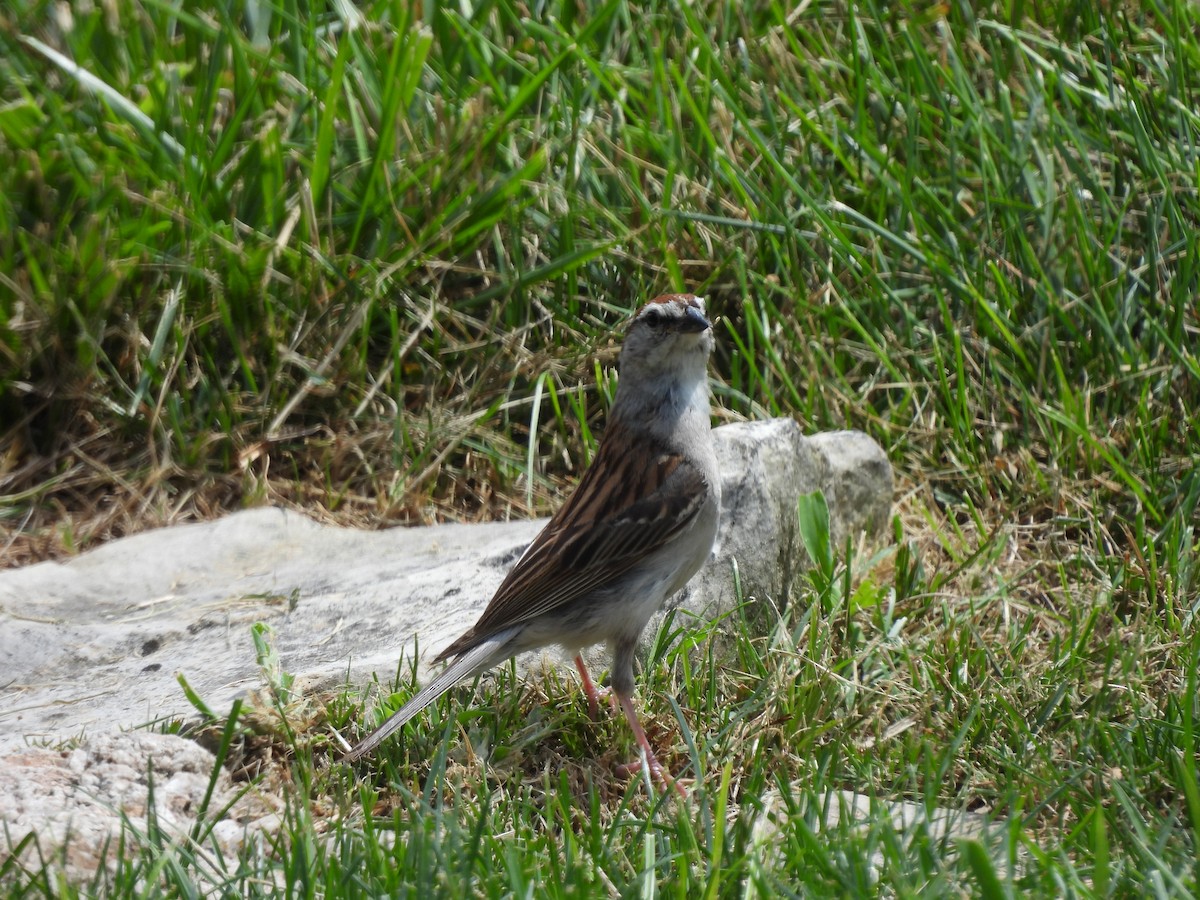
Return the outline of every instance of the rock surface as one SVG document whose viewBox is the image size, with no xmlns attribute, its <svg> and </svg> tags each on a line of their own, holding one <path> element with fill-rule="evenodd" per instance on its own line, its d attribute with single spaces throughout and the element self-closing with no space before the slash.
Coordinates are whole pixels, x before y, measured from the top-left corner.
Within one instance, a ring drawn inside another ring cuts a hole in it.
<svg viewBox="0 0 1200 900">
<path fill-rule="evenodd" d="M 39 835 L 44 853 L 70 827 L 74 842 L 67 863 L 83 871 L 102 862 L 104 840 L 119 831 L 122 811 L 135 820 L 145 814 L 147 763 L 153 760 L 159 819 L 187 832 L 213 765 L 211 755 L 189 741 L 163 734 L 113 732 L 147 723 L 195 716 L 176 677 L 181 674 L 213 711 L 225 713 L 234 699 L 262 686 L 250 627 L 268 623 L 282 667 L 308 688 L 390 679 L 419 643 L 420 658 L 430 657 L 472 624 L 507 571 L 544 523 L 538 521 L 361 531 L 322 526 L 294 512 L 262 507 L 214 521 L 157 530 L 122 539 L 63 563 L 46 563 L 0 573 L 0 815 L 13 846 L 30 830 Z M 722 521 L 714 557 L 675 601 L 702 618 L 719 615 L 733 606 L 735 567 L 745 596 L 781 598 L 805 565 L 794 525 L 799 495 L 821 489 L 829 501 L 833 541 L 881 530 L 889 520 L 893 477 L 885 453 L 861 432 L 840 432 L 805 438 L 792 419 L 723 426 L 715 431 L 723 482 Z M 228 842 L 244 832 L 235 815 L 221 826 Z M 71 740 L 78 742 L 72 750 L 34 749 Z M 272 821 L 261 807 L 245 821 Z"/>
<path fill-rule="evenodd" d="M 219 771 L 206 808 L 205 799 L 215 766 L 214 756 L 193 741 L 176 736 L 141 732 L 100 735 L 68 752 L 34 748 L 5 757 L 0 768 L 0 814 L 10 845 L 0 847 L 0 859 L 32 832 L 38 845 L 28 844 L 17 853 L 26 867 L 39 868 L 38 859 L 61 851 L 60 863 L 69 880 L 83 880 L 102 865 L 112 863 L 123 821 L 127 844 L 161 840 L 173 844 L 194 833 L 206 846 L 215 843 L 224 855 L 233 855 L 248 836 L 277 826 L 282 804 L 233 784 L 227 772 Z"/>
<path fill-rule="evenodd" d="M 50 562 L 0 574 L 0 753 L 28 744 L 52 742 L 194 714 L 175 677 L 180 674 L 218 714 L 261 682 L 249 629 L 256 621 L 270 624 L 283 668 L 311 687 L 393 676 L 400 657 L 409 658 L 418 639 L 421 656 L 434 654 L 473 623 L 504 575 L 545 521 L 359 531 L 320 525 L 294 512 L 260 507 L 214 521 L 156 530 L 113 542 L 64 563 Z M 713 559 L 676 600 L 700 616 L 714 617 L 732 606 L 734 562 L 746 595 L 780 597 L 804 563 L 793 524 L 798 495 L 820 489 L 829 499 L 834 540 L 881 528 L 888 519 L 892 493 L 891 469 L 881 448 L 860 432 L 839 432 L 806 439 L 791 419 L 717 428 L 724 498 L 721 527 Z"/>
</svg>

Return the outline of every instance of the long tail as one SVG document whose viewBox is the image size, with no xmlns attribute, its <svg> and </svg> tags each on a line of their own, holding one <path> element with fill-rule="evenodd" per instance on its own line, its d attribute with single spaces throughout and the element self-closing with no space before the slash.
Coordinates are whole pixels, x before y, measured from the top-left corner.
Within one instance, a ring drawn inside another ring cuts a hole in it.
<svg viewBox="0 0 1200 900">
<path fill-rule="evenodd" d="M 379 727 L 345 754 L 343 761 L 350 762 L 358 760 L 375 750 L 379 745 L 412 718 L 443 694 L 461 681 L 487 669 L 511 655 L 511 651 L 505 652 L 507 646 L 520 627 L 513 627 L 500 632 L 486 639 L 457 658 L 399 710 L 393 714 Z"/>
</svg>

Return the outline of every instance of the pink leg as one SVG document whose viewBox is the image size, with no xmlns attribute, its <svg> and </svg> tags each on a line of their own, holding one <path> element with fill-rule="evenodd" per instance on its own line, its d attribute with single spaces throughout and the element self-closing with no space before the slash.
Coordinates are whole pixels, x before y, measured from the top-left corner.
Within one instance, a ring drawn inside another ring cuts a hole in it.
<svg viewBox="0 0 1200 900">
<path fill-rule="evenodd" d="M 651 773 L 665 787 L 674 788 L 682 798 L 687 799 L 687 793 L 671 776 L 658 760 L 639 721 L 633 705 L 632 698 L 618 693 L 617 696 L 636 739 L 644 755 L 645 761 Z"/>
<path fill-rule="evenodd" d="M 584 692 L 587 697 L 590 717 L 593 721 L 597 721 L 599 716 L 599 694 L 581 655 L 577 654 L 573 659 L 580 675 Z"/>
</svg>

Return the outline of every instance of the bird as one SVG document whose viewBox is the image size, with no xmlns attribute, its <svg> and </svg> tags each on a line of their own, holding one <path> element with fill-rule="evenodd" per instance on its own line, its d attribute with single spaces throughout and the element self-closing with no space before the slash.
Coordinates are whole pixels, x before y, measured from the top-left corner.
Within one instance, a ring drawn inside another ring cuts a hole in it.
<svg viewBox="0 0 1200 900">
<path fill-rule="evenodd" d="M 719 474 L 712 434 L 707 367 L 715 339 L 702 297 L 681 293 L 661 295 L 645 304 L 628 324 L 618 362 L 618 386 L 605 431 L 593 460 L 574 491 L 517 560 L 474 625 L 443 650 L 433 661 L 450 663 L 402 707 L 343 756 L 349 763 L 363 758 L 446 691 L 520 653 L 558 644 L 574 657 L 594 719 L 599 696 L 582 657 L 582 649 L 604 641 L 611 653 L 610 692 L 622 709 L 652 775 L 661 783 L 682 792 L 655 754 L 634 709 L 634 655 L 639 638 L 652 615 L 690 580 L 711 555 L 717 533 L 720 504 Z"/>
</svg>

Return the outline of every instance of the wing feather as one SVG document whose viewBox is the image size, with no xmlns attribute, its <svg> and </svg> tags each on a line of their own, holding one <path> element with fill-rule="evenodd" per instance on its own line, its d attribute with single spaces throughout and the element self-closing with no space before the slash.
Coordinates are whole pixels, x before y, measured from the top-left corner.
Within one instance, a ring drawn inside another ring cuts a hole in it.
<svg viewBox="0 0 1200 900">
<path fill-rule="evenodd" d="M 621 433 L 621 423 L 612 423 L 596 457 L 575 490 L 510 571 L 474 627 L 445 650 L 438 658 L 454 657 L 488 635 L 518 625 L 568 605 L 589 592 L 621 577 L 649 554 L 670 542 L 691 525 L 706 501 L 710 488 L 701 470 L 664 446 L 633 447 L 630 432 Z M 650 466 L 638 466 L 636 460 L 654 460 Z"/>
</svg>

